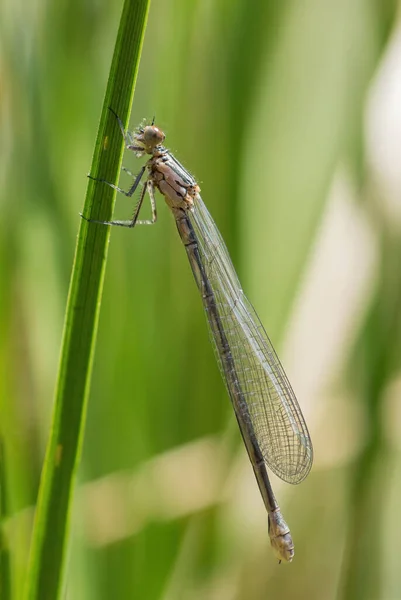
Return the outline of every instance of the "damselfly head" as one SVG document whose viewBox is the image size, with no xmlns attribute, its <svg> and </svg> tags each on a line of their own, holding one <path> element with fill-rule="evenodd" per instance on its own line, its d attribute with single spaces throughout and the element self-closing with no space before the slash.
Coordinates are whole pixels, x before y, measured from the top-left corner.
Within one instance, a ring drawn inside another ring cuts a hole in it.
<svg viewBox="0 0 401 600">
<path fill-rule="evenodd" d="M 158 145 L 162 144 L 165 138 L 165 135 L 162 130 L 157 127 L 153 125 L 149 125 L 144 127 L 140 129 L 138 135 L 137 133 L 135 137 L 137 145 L 143 146 L 144 152 L 151 154 Z"/>
</svg>

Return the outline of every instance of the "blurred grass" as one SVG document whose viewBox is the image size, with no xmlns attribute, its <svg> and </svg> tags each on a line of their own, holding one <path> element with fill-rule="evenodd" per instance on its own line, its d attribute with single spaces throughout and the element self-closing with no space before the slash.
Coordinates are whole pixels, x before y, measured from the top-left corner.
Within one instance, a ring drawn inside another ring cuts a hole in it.
<svg viewBox="0 0 401 600">
<path fill-rule="evenodd" d="M 7 492 L 7 486 L 6 463 L 4 453 L 3 442 L 0 435 L 0 597 L 4 600 L 10 600 L 12 596 L 11 591 L 11 562 L 9 542 L 4 531 L 4 524 L 8 515 Z"/>
<path fill-rule="evenodd" d="M 369 565 L 369 575 L 378 581 L 378 598 L 388 599 L 382 579 L 383 547 L 397 537 L 391 531 L 378 543 L 379 522 L 372 520 L 360 542 L 363 548 L 347 553 L 358 520 L 356 507 L 345 516 L 360 481 L 367 493 L 381 476 L 364 464 L 362 451 L 351 463 L 321 464 L 318 450 L 316 469 L 302 486 L 277 488 L 296 543 L 296 560 L 287 568 L 277 567 L 268 547 L 267 526 L 251 473 L 246 485 L 236 486 L 233 440 L 242 456 L 238 433 L 232 425 L 231 409 L 209 344 L 204 316 L 187 261 L 168 211 L 159 200 L 159 221 L 156 227 L 112 231 L 81 468 L 81 483 L 102 481 L 110 473 L 147 471 L 154 458 L 213 434 L 228 443 L 227 482 L 220 473 L 221 493 L 215 503 L 180 518 L 167 510 L 167 496 L 155 496 L 139 484 L 134 489 L 136 511 L 142 525 L 131 535 L 114 497 L 103 493 L 91 512 L 105 525 L 123 532 L 114 544 L 94 543 L 85 531 L 88 519 L 77 504 L 68 588 L 69 598 L 180 598 L 259 599 L 273 597 L 317 599 L 363 595 L 364 560 L 370 555 L 378 560 Z M 396 2 L 264 2 L 210 3 L 170 0 L 151 6 L 131 123 L 154 117 L 167 133 L 166 143 L 200 181 L 203 196 L 228 245 L 245 287 L 276 346 L 280 346 L 324 216 L 328 193 L 340 165 L 347 164 L 360 189 L 369 185 L 369 167 L 366 163 L 362 119 L 370 87 L 393 26 Z M 23 508 L 34 505 L 48 432 L 67 288 L 81 206 L 120 10 L 114 3 L 41 3 L 27 7 L 22 30 L 19 5 L 3 4 L 0 9 L 1 49 L 1 152 L 0 321 L 0 420 L 6 448 L 10 514 L 17 518 Z M 367 422 L 383 424 L 372 409 L 369 382 L 375 360 L 382 365 L 375 411 L 382 405 L 382 392 L 394 372 L 388 368 L 390 359 L 371 331 L 371 320 L 363 321 L 361 331 L 351 332 L 355 348 L 351 356 L 344 354 L 342 369 L 353 371 L 358 361 L 359 387 L 343 377 L 337 385 L 351 391 Z M 25 523 L 11 538 L 13 597 L 21 597 L 30 532 Z M 374 291 L 387 315 L 387 298 L 394 294 L 397 266 L 384 257 L 399 252 L 383 243 L 378 278 L 388 265 L 387 285 Z M 179 499 L 199 471 L 184 469 L 173 490 Z M 114 212 L 117 218 L 131 214 L 132 205 L 121 197 Z M 367 214 L 373 213 L 371 204 L 364 193 L 358 198 Z M 401 585 L 396 566 L 392 563 L 392 590 Z M 319 451 L 320 423 L 315 422 L 311 432 Z M 123 163 L 137 171 L 135 157 L 126 156 Z M 377 231 L 387 240 L 388 230 L 373 219 Z M 394 449 L 389 446 L 386 460 L 398 461 Z M 311 408 L 324 411 L 325 395 Z M 372 504 L 362 507 L 365 527 Z M 368 460 L 374 465 L 381 455 L 375 452 Z M 376 328 L 383 333 L 381 321 L 376 319 Z M 318 328 L 318 314 L 310 326 Z"/>
<path fill-rule="evenodd" d="M 348 527 L 343 565 L 344 569 L 343 580 L 344 598 L 353 599 L 372 597 L 379 597 L 384 583 L 380 564 L 382 552 L 380 536 L 378 532 L 384 526 L 385 520 L 378 510 L 384 490 L 389 489 L 392 456 L 386 438 L 383 415 L 383 404 L 388 384 L 400 368 L 399 342 L 401 338 L 401 273 L 398 267 L 401 248 L 401 238 L 390 233 L 387 223 L 382 223 L 381 255 L 380 276 L 370 310 L 367 316 L 366 323 L 356 347 L 354 359 L 353 381 L 365 403 L 366 417 L 366 437 L 363 450 L 354 463 L 349 492 L 349 500 Z"/>
</svg>

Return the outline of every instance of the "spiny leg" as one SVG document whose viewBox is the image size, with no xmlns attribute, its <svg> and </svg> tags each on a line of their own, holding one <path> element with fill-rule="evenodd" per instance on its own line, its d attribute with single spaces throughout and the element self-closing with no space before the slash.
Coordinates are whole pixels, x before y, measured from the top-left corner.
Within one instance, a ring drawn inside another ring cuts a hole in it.
<svg viewBox="0 0 401 600">
<path fill-rule="evenodd" d="M 117 121 L 124 139 L 126 145 L 126 149 L 134 151 L 143 153 L 143 148 L 139 146 L 135 146 L 134 141 L 134 137 L 130 131 L 124 129 L 124 126 L 120 118 L 116 112 L 110 107 L 108 107 L 110 111 L 115 117 Z"/>
<path fill-rule="evenodd" d="M 147 189 L 150 200 L 151 208 L 152 215 L 151 220 L 146 220 L 136 221 L 137 224 L 143 224 L 150 225 L 156 223 L 157 219 L 157 212 L 156 201 L 154 191 L 154 186 L 153 182 L 149 179 L 148 179 L 145 185 Z"/>
<path fill-rule="evenodd" d="M 149 180 L 145 183 L 138 202 L 135 208 L 133 218 L 129 221 L 100 221 L 86 218 L 80 213 L 81 217 L 89 222 L 93 222 L 101 224 L 114 225 L 133 228 L 137 224 L 154 224 L 157 219 L 157 212 L 153 186 Z M 93 180 L 105 184 L 128 197 L 130 197 L 135 193 L 146 168 L 145 164 L 136 177 L 131 171 L 124 167 L 121 168 L 136 180 L 127 192 L 118 186 L 101 178 L 96 178 L 90 175 L 87 176 Z M 114 115 L 118 122 L 121 132 L 126 143 L 126 148 L 134 151 L 143 152 L 143 148 L 132 145 L 134 140 L 131 133 L 125 130 L 121 119 L 113 109 L 109 107 L 110 112 Z M 138 220 L 139 213 L 147 189 L 148 189 L 150 198 L 152 214 L 151 220 Z"/>
<path fill-rule="evenodd" d="M 123 194 L 128 197 L 131 197 L 135 192 L 146 169 L 146 164 L 141 169 L 136 177 L 134 182 L 130 189 L 126 191 L 102 178 L 95 178 L 89 174 L 88 177 L 94 181 L 107 184 L 110 187 Z"/>
<path fill-rule="evenodd" d="M 130 177 L 135 178 L 136 178 L 136 175 L 130 171 L 130 170 L 123 166 L 121 168 L 122 172 L 123 171 L 129 175 Z"/>
<path fill-rule="evenodd" d="M 124 220 L 102 221 L 86 218 L 81 212 L 80 214 L 82 218 L 89 222 L 101 224 L 106 225 L 112 225 L 130 228 L 132 228 L 137 224 L 154 224 L 157 219 L 157 215 L 155 199 L 151 182 L 147 181 L 143 187 L 139 200 L 135 208 L 133 216 L 131 220 Z M 143 201 L 145 194 L 148 189 L 150 197 L 152 212 L 152 220 L 138 221 L 138 217 Z M 152 189 L 151 193 L 149 190 Z"/>
<path fill-rule="evenodd" d="M 134 144 L 133 143 L 133 137 L 130 131 L 124 129 L 124 126 L 120 118 L 116 112 L 109 106 L 110 107 L 108 107 L 110 111 L 115 117 L 118 123 L 125 142 L 126 146 Z"/>
</svg>

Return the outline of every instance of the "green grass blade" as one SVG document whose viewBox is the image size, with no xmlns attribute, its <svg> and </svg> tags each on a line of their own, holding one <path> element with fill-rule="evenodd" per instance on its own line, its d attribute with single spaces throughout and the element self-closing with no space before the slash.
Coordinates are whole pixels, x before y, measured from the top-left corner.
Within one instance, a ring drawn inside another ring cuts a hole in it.
<svg viewBox="0 0 401 600">
<path fill-rule="evenodd" d="M 3 529 L 3 525 L 8 513 L 7 490 L 6 465 L 3 439 L 0 434 L 0 598 L 3 600 L 11 600 L 11 575 L 10 554 L 7 537 Z"/>
<path fill-rule="evenodd" d="M 88 223 L 82 219 L 79 233 L 67 307 L 52 426 L 42 474 L 30 554 L 25 596 L 26 600 L 56 600 L 62 591 L 64 565 L 67 545 L 73 492 L 83 437 L 88 393 L 105 267 L 109 228 Z M 114 182 L 118 177 L 123 151 L 123 140 L 114 116 L 107 110 L 110 105 L 120 116 L 123 122 L 127 124 L 132 101 L 150 0 L 126 0 L 123 9 L 92 162 L 91 174 Z M 84 210 L 85 216 L 102 220 L 110 220 L 115 194 L 109 187 L 89 181 Z"/>
</svg>

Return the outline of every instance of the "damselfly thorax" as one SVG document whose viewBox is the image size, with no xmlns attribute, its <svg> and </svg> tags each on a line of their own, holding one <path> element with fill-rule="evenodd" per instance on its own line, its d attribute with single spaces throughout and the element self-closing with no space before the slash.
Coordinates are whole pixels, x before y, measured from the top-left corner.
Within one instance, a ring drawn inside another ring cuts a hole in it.
<svg viewBox="0 0 401 600">
<path fill-rule="evenodd" d="M 195 180 L 184 168 L 166 148 L 160 148 L 147 163 L 147 167 L 149 171 L 149 179 L 164 197 L 165 201 L 172 210 L 177 209 L 187 210 L 192 207 L 194 199 L 200 192 L 200 188 Z"/>
</svg>

